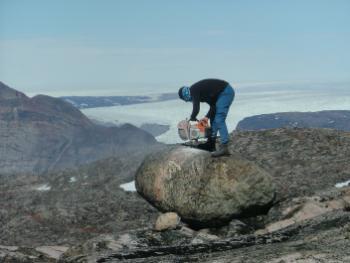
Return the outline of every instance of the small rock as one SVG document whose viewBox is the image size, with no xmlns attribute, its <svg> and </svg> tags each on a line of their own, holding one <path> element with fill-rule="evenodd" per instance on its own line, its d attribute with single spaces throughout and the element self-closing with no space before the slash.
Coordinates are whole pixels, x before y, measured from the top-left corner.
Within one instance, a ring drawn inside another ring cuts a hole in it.
<svg viewBox="0 0 350 263">
<path fill-rule="evenodd" d="M 254 234 L 257 235 L 264 235 L 268 233 L 268 230 L 266 229 L 259 229 L 255 231 Z"/>
<path fill-rule="evenodd" d="M 180 232 L 184 234 L 186 236 L 193 236 L 195 233 L 196 232 L 192 229 L 186 226 L 182 226 L 180 230 Z"/>
<path fill-rule="evenodd" d="M 210 241 L 218 240 L 220 238 L 216 235 L 210 234 L 210 229 L 203 229 L 199 231 L 195 238 L 190 242 L 193 244 L 202 244 L 207 242 Z"/>
<path fill-rule="evenodd" d="M 350 223 L 346 225 L 345 225 L 343 229 L 344 231 L 344 235 L 345 239 L 350 239 Z"/>
<path fill-rule="evenodd" d="M 49 258 L 58 259 L 59 259 L 62 254 L 66 252 L 69 248 L 68 247 L 60 246 L 40 246 L 42 247 L 37 247 L 35 250 L 42 253 L 46 254 Z"/>
<path fill-rule="evenodd" d="M 219 239 L 220 238 L 216 235 L 211 233 L 210 229 L 203 229 L 199 231 L 196 237 L 198 237 L 205 240 L 210 241 Z"/>
<path fill-rule="evenodd" d="M 252 228 L 246 224 L 239 220 L 235 219 L 233 219 L 229 224 L 220 228 L 215 229 L 211 229 L 210 233 L 213 234 L 217 235 L 223 238 L 225 238 L 237 236 L 250 233 L 251 231 L 252 233 Z"/>
<path fill-rule="evenodd" d="M 170 229 L 175 229 L 179 226 L 180 220 L 180 218 L 177 213 L 172 212 L 168 212 L 168 213 L 163 214 L 158 217 L 155 224 L 155 230 L 158 231 L 162 231 Z"/>
<path fill-rule="evenodd" d="M 0 245 L 0 249 L 2 249 L 10 251 L 16 251 L 20 248 L 19 247 L 15 246 L 4 246 Z"/>
</svg>

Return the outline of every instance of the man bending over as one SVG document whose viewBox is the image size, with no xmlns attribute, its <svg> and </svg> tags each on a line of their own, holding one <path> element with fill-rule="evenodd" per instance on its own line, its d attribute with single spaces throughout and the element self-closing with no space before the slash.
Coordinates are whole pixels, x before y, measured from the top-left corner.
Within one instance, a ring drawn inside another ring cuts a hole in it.
<svg viewBox="0 0 350 263">
<path fill-rule="evenodd" d="M 180 99 L 184 100 L 184 101 L 193 103 L 193 108 L 190 120 L 193 121 L 197 121 L 197 116 L 200 109 L 200 102 L 205 102 L 209 104 L 210 108 L 205 117 L 199 121 L 206 122 L 210 119 L 211 124 L 211 135 L 206 143 L 201 145 L 198 147 L 213 152 L 211 156 L 216 157 L 229 155 L 228 145 L 229 137 L 227 127 L 225 122 L 230 107 L 234 99 L 235 95 L 234 90 L 229 83 L 223 80 L 215 79 L 205 79 L 195 83 L 189 87 L 185 86 L 181 87 L 178 92 Z M 221 141 L 220 148 L 216 151 L 215 146 L 216 137 L 218 132 L 220 133 Z"/>
</svg>

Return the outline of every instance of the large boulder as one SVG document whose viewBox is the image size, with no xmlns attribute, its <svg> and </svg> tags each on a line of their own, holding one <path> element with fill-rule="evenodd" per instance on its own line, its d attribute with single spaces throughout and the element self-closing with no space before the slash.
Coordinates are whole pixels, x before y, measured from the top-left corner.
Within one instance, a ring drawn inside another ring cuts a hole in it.
<svg viewBox="0 0 350 263">
<path fill-rule="evenodd" d="M 136 174 L 136 190 L 149 202 L 163 212 L 173 211 L 178 213 L 184 221 L 198 227 L 209 226 L 216 226 L 227 223 L 231 218 L 258 214 L 266 211 L 273 201 L 275 194 L 275 187 L 270 176 L 263 170 L 253 163 L 242 158 L 238 155 L 216 159 L 212 158 L 208 152 L 182 146 L 170 146 L 146 157 Z"/>
</svg>

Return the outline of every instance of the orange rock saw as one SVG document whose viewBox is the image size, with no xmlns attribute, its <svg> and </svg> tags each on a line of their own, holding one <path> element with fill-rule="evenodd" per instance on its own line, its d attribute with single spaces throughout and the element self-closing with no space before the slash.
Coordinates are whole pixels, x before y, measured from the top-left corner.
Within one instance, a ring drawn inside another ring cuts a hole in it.
<svg viewBox="0 0 350 263">
<path fill-rule="evenodd" d="M 183 120 L 178 123 L 178 132 L 179 136 L 183 141 L 187 141 L 191 143 L 197 143 L 201 140 L 208 138 L 210 135 L 211 129 L 209 123 L 206 121 L 195 121 Z"/>
</svg>

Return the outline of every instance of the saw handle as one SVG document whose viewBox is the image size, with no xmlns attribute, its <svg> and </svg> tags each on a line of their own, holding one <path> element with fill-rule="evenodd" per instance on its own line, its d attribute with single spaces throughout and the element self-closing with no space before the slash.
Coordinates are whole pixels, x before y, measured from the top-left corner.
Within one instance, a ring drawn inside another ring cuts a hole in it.
<svg viewBox="0 0 350 263">
<path fill-rule="evenodd" d="M 205 132 L 205 130 L 209 125 L 208 119 L 209 118 L 205 117 L 199 121 L 197 125 L 197 127 L 201 132 Z"/>
</svg>

